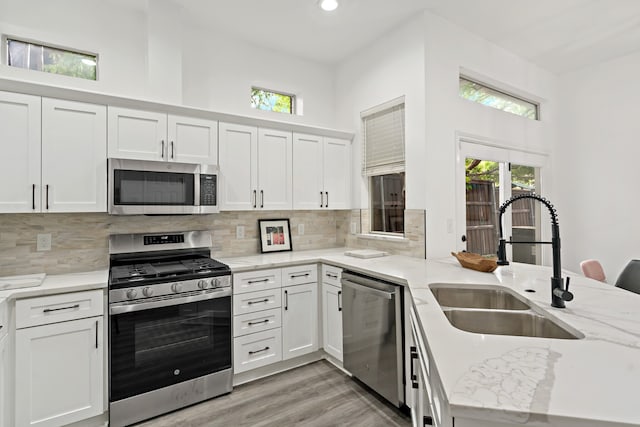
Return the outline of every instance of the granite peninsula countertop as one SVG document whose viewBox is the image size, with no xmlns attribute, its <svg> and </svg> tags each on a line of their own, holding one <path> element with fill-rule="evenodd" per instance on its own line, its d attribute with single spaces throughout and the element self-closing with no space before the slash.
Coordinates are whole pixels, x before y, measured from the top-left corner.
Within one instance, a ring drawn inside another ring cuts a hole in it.
<svg viewBox="0 0 640 427">
<path fill-rule="evenodd" d="M 462 268 L 454 258 L 426 260 L 394 255 L 379 258 L 361 259 L 344 255 L 345 247 L 327 250 L 291 252 L 221 259 L 236 272 L 321 262 L 381 277 L 409 287 L 414 306 L 448 400 L 452 416 L 483 420 L 487 422 L 546 426 L 603 427 L 640 425 L 640 406 L 637 401 L 640 388 L 640 295 L 626 291 L 565 271 L 562 276 L 571 275 L 570 289 L 576 298 L 563 309 L 551 308 L 550 285 L 551 267 L 513 263 L 490 273 L 482 273 Z M 495 285 L 508 287 L 549 314 L 585 334 L 583 339 L 571 340 L 476 334 L 457 329 L 449 323 L 428 286 L 433 283 L 449 283 Z"/>
</svg>

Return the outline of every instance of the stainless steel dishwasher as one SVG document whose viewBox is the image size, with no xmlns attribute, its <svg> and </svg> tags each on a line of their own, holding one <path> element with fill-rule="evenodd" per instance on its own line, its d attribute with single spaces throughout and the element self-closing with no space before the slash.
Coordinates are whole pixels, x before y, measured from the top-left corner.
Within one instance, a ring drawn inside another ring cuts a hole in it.
<svg viewBox="0 0 640 427">
<path fill-rule="evenodd" d="M 400 409 L 405 402 L 403 379 L 403 332 L 402 287 L 385 281 L 353 272 L 347 271 L 342 273 L 343 359 L 343 367 L 356 378 Z"/>
</svg>

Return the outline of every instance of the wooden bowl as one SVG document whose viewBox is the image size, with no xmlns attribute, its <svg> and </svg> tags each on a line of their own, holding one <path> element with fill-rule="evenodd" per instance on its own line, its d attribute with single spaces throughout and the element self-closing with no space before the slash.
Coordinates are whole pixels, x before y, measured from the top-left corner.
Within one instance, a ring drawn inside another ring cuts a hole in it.
<svg viewBox="0 0 640 427">
<path fill-rule="evenodd" d="M 478 271 L 485 272 L 490 272 L 494 271 L 497 267 L 497 261 L 495 257 L 488 258 L 476 253 L 462 252 L 454 253 L 456 252 L 450 252 L 458 261 L 462 267 L 467 268 Z"/>
</svg>

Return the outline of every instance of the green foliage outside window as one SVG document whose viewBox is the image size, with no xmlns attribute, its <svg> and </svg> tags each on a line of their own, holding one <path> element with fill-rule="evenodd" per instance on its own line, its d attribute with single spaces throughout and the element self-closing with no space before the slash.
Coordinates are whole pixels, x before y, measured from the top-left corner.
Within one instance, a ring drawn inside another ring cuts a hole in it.
<svg viewBox="0 0 640 427">
<path fill-rule="evenodd" d="M 529 101 L 507 94 L 483 85 L 479 83 L 460 77 L 459 82 L 459 95 L 463 98 L 494 108 L 534 120 L 538 120 L 538 105 Z"/>
<path fill-rule="evenodd" d="M 7 39 L 8 61 L 9 66 L 51 73 L 92 80 L 97 80 L 97 56 L 38 44 L 11 39 Z"/>
<path fill-rule="evenodd" d="M 290 95 L 273 92 L 257 88 L 252 88 L 251 93 L 251 104 L 252 108 L 263 110 L 293 114 L 293 108 L 294 96 Z"/>
</svg>

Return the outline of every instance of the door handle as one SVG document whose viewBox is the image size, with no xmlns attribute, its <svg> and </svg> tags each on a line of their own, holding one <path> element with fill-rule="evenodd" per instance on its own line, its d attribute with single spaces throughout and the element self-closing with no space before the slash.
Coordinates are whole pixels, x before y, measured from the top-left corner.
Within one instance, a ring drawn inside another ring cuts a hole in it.
<svg viewBox="0 0 640 427">
<path fill-rule="evenodd" d="M 174 142 L 172 141 L 170 141 L 171 149 L 171 159 L 174 159 Z"/>
<path fill-rule="evenodd" d="M 410 348 L 410 376 L 412 387 L 412 388 L 416 389 L 420 386 L 419 385 L 417 381 L 417 376 L 414 372 L 414 361 L 418 359 L 417 348 L 418 347 L 412 346 Z"/>
<path fill-rule="evenodd" d="M 261 198 L 261 203 L 260 207 L 263 208 L 264 208 L 264 191 L 262 190 L 260 190 Z"/>
<path fill-rule="evenodd" d="M 161 158 L 165 159 L 164 158 L 165 144 L 165 141 L 163 140 L 161 140 Z"/>
<path fill-rule="evenodd" d="M 342 311 L 342 304 L 341 297 L 342 291 L 338 291 L 337 295 L 338 297 L 338 311 Z"/>
<path fill-rule="evenodd" d="M 253 190 L 253 208 L 256 208 L 257 204 L 257 191 L 255 190 Z"/>
<path fill-rule="evenodd" d="M 326 200 L 325 207 L 328 208 L 329 206 L 329 199 L 328 192 L 325 192 L 326 196 Z"/>
<path fill-rule="evenodd" d="M 98 330 L 99 322 L 97 319 L 95 323 L 96 328 L 95 339 L 95 347 L 97 350 L 98 346 Z"/>
<path fill-rule="evenodd" d="M 323 193 L 324 192 L 320 191 L 321 201 L 320 207 L 322 207 L 320 208 L 324 207 L 324 200 Z"/>
<path fill-rule="evenodd" d="M 46 210 L 49 210 L 49 186 L 47 183 L 46 188 Z"/>
<path fill-rule="evenodd" d="M 32 187 L 32 209 L 34 210 L 36 209 L 35 202 L 35 192 L 36 184 L 33 184 Z"/>
<path fill-rule="evenodd" d="M 288 310 L 288 291 L 286 290 L 284 291 L 285 297 L 285 305 L 284 309 L 287 310 Z"/>
</svg>

